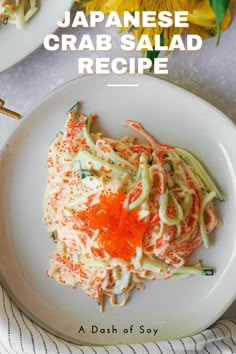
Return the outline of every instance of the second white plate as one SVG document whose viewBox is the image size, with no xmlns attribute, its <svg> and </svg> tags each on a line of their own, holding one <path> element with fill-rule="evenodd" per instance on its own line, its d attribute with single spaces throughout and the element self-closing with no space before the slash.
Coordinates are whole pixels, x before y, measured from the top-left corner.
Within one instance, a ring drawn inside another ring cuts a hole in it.
<svg viewBox="0 0 236 354">
<path fill-rule="evenodd" d="M 33 18 L 25 25 L 23 29 L 19 30 L 12 24 L 5 25 L 1 24 L 0 29 L 0 46 L 1 50 L 0 61 L 0 73 L 20 61 L 32 52 L 42 44 L 45 36 L 55 31 L 57 27 L 57 21 L 64 19 L 64 11 L 69 9 L 74 1 L 72 0 L 40 0 L 40 8 Z"/>
</svg>

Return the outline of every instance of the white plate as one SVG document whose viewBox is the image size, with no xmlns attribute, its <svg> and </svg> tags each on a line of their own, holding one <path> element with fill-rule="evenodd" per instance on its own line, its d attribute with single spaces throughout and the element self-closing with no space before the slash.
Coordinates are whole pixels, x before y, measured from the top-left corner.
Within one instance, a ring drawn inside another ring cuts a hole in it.
<svg viewBox="0 0 236 354">
<path fill-rule="evenodd" d="M 20 30 L 16 29 L 15 25 L 9 24 L 0 26 L 0 46 L 1 50 L 0 61 L 0 72 L 4 71 L 24 58 L 32 52 L 42 44 L 45 36 L 54 32 L 57 27 L 57 21 L 64 18 L 64 11 L 69 9 L 74 1 L 72 0 L 40 0 L 40 8 L 33 18 Z"/>
<path fill-rule="evenodd" d="M 50 94 L 36 107 L 27 113 L 19 127 L 2 150 L 0 180 L 1 189 L 0 198 L 1 215 L 0 220 L 1 243 L 0 254 L 0 271 L 6 287 L 19 306 L 32 318 L 43 327 L 71 341 L 90 344 L 133 343 L 167 339 L 190 335 L 204 329 L 219 317 L 234 299 L 236 290 L 236 220 L 235 216 L 236 204 L 236 187 L 235 183 L 236 163 L 236 135 L 235 126 L 221 113 L 203 101 L 189 93 L 165 82 L 148 76 L 110 76 L 88 76 L 71 82 Z M 118 137 L 131 133 L 119 124 L 124 119 L 134 119 L 143 123 L 147 129 L 163 142 L 185 147 L 193 152 L 203 161 L 223 191 L 226 201 L 219 204 L 219 212 L 223 220 L 223 225 L 215 233 L 215 241 L 209 250 L 201 249 L 196 252 L 195 259 L 202 258 L 205 266 L 213 266 L 217 273 L 212 277 L 195 276 L 189 279 L 172 281 L 168 280 L 148 283 L 144 291 L 134 291 L 130 300 L 124 308 L 113 308 L 107 302 L 104 313 L 99 313 L 96 302 L 87 296 L 79 289 L 73 290 L 69 287 L 63 287 L 45 276 L 45 271 L 49 263 L 48 254 L 54 250 L 54 245 L 48 234 L 42 220 L 42 200 L 47 178 L 46 162 L 48 145 L 57 131 L 63 128 L 67 110 L 79 99 L 83 102 L 82 110 L 85 114 L 93 112 L 98 115 L 102 129 L 113 136 Z M 117 329 L 117 333 L 92 333 L 92 324 L 100 329 Z M 138 87 L 108 87 L 107 84 L 138 84 Z M 158 329 L 157 334 L 147 333 L 153 329 Z M 133 325 L 133 332 L 129 334 L 129 328 Z M 82 325 L 85 332 L 79 332 Z M 144 327 L 146 332 L 140 333 Z"/>
</svg>

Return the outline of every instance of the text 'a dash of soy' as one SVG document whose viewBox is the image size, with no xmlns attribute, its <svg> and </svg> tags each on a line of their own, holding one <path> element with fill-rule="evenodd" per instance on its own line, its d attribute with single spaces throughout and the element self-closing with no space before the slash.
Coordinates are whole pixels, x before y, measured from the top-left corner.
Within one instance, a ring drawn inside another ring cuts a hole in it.
<svg viewBox="0 0 236 354">
<path fill-rule="evenodd" d="M 146 327 L 143 325 L 137 326 L 131 325 L 122 329 L 118 328 L 113 324 L 109 327 L 100 327 L 97 325 L 92 325 L 88 328 L 82 325 L 80 327 L 78 331 L 78 334 L 85 334 L 89 333 L 94 334 L 122 334 L 120 333 L 127 334 L 137 333 L 140 334 L 149 334 L 153 336 L 157 335 L 159 329 L 157 328 L 152 328 Z"/>
</svg>

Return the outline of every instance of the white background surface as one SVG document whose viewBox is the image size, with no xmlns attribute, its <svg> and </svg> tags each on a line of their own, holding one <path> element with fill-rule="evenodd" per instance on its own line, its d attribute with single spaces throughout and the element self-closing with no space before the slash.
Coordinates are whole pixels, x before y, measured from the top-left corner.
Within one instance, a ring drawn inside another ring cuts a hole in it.
<svg viewBox="0 0 236 354">
<path fill-rule="evenodd" d="M 228 115 L 236 124 L 236 19 L 234 14 L 234 19 L 229 29 L 222 36 L 221 44 L 216 48 L 215 43 L 215 38 L 205 41 L 202 49 L 197 52 L 176 52 L 169 56 L 169 74 L 160 76 L 164 79 L 176 84 L 194 93 L 203 98 Z M 19 112 L 23 113 L 31 107 L 41 98 L 53 89 L 74 78 L 78 77 L 77 70 L 77 58 L 80 56 L 89 57 L 95 57 L 99 55 L 107 56 L 106 52 L 103 53 L 47 52 L 42 46 L 23 61 L 15 66 L 0 74 L 0 97 L 6 101 L 6 106 Z M 98 33 L 108 32 L 113 38 L 113 49 L 109 56 L 114 58 L 118 56 L 126 57 L 125 53 L 119 50 L 119 36 L 116 29 L 105 29 L 101 26 L 90 31 L 92 38 Z M 0 114 L 0 143 L 2 143 L 7 135 L 17 126 L 17 122 Z M 236 301 L 226 313 L 224 317 L 232 318 L 236 319 Z M 87 29 L 74 29 L 66 32 L 77 34 L 79 38 L 82 34 L 87 33 Z M 139 56 L 139 53 L 128 53 L 127 56 Z M 58 34 L 65 33 L 65 30 L 59 30 Z M 236 275 L 232 273 L 232 278 Z"/>
</svg>

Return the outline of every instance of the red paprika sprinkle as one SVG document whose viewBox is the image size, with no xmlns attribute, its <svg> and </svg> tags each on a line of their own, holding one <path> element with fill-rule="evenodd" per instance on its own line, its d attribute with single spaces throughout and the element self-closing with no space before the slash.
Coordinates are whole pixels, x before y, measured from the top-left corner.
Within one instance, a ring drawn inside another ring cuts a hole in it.
<svg viewBox="0 0 236 354">
<path fill-rule="evenodd" d="M 82 211 L 78 213 L 78 217 L 86 222 L 88 227 L 94 230 L 99 230 L 98 241 L 99 239 L 100 244 L 111 257 L 116 257 L 128 260 L 131 256 L 135 255 L 136 247 L 142 247 L 142 238 L 147 228 L 147 224 L 144 220 L 140 220 L 137 211 L 124 208 L 123 205 L 126 196 L 120 188 L 116 193 L 108 192 L 103 192 L 100 197 L 100 202 L 94 206 L 88 207 L 87 211 Z"/>
</svg>

